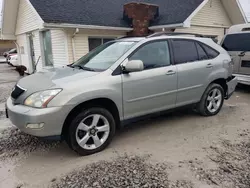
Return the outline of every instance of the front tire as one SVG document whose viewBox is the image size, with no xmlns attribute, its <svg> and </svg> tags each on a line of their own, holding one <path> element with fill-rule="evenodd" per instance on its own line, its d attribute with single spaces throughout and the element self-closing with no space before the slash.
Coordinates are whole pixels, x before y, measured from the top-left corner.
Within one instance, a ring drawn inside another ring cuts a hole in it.
<svg viewBox="0 0 250 188">
<path fill-rule="evenodd" d="M 224 90 L 221 85 L 213 83 L 214 84 L 210 84 L 204 93 L 200 102 L 198 105 L 198 112 L 203 116 L 213 116 L 219 113 L 222 107 L 224 102 L 225 94 Z"/>
<path fill-rule="evenodd" d="M 114 119 L 111 113 L 107 110 L 103 108 L 95 107 L 97 108 L 90 108 L 83 111 L 78 114 L 73 120 L 69 127 L 68 132 L 68 137 L 67 141 L 69 146 L 80 155 L 90 155 L 101 151 L 105 149 L 109 145 L 113 138 L 115 134 L 115 130 L 116 128 Z"/>
</svg>

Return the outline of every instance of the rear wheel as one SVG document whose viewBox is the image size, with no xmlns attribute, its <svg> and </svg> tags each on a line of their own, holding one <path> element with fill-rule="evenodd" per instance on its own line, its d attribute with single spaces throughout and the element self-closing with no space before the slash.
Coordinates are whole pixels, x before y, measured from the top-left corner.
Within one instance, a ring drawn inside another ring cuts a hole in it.
<svg viewBox="0 0 250 188">
<path fill-rule="evenodd" d="M 200 102 L 198 105 L 198 110 L 201 115 L 206 116 L 211 116 L 215 115 L 219 113 L 223 105 L 224 101 L 225 94 L 224 93 L 224 89 L 218 84 L 211 84 L 206 90 L 204 93 Z"/>
<path fill-rule="evenodd" d="M 103 108 L 89 108 L 78 114 L 73 120 L 69 128 L 68 137 L 67 141 L 70 147 L 74 150 L 81 155 L 89 155 L 94 153 L 99 152 L 106 148 L 112 140 L 114 136 L 115 132 L 115 122 L 113 117 L 111 113 L 107 110 Z"/>
</svg>

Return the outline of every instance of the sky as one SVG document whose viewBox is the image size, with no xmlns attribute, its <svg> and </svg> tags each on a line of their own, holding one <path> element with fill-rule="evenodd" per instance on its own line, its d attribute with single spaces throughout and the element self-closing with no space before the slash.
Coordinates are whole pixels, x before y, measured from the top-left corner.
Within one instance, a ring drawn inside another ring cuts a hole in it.
<svg viewBox="0 0 250 188">
<path fill-rule="evenodd" d="M 248 20 L 250 23 L 250 0 L 239 0 L 245 13 Z M 0 10 L 2 10 L 2 0 L 0 0 Z M 1 23 L 1 17 L 0 19 L 0 25 Z"/>
</svg>

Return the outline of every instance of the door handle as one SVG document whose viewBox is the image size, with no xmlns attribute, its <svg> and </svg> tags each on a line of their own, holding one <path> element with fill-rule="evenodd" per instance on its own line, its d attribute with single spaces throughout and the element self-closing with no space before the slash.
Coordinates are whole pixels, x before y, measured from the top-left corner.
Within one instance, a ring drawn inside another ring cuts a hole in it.
<svg viewBox="0 0 250 188">
<path fill-rule="evenodd" d="M 172 70 L 170 70 L 165 74 L 167 75 L 171 75 L 176 74 L 176 72 Z"/>
<path fill-rule="evenodd" d="M 208 63 L 210 64 L 207 64 L 206 68 L 212 68 L 213 67 L 212 63 Z"/>
<path fill-rule="evenodd" d="M 241 57 L 245 56 L 245 52 L 244 51 L 242 52 L 237 56 Z"/>
</svg>

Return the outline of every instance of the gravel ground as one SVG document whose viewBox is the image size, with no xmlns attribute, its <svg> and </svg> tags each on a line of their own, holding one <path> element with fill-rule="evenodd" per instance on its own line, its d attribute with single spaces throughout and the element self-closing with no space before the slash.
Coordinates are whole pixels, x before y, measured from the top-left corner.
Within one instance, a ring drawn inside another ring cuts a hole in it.
<svg viewBox="0 0 250 188">
<path fill-rule="evenodd" d="M 198 161 L 189 161 L 189 165 L 191 168 L 191 170 L 195 172 L 196 176 L 199 180 L 203 181 L 210 185 L 226 188 L 250 188 L 250 140 L 249 138 L 250 134 L 249 130 L 245 130 L 244 132 L 239 134 L 239 137 L 243 137 L 244 140 L 237 143 L 232 143 L 232 141 L 226 140 L 221 141 L 220 145 L 216 146 L 211 146 L 208 151 L 210 152 L 208 156 L 210 160 L 216 164 L 217 168 L 213 169 L 207 169 L 203 167 L 204 162 Z"/>
<path fill-rule="evenodd" d="M 0 92 L 1 90 L 0 95 L 0 103 L 2 103 L 6 102 L 7 98 L 9 97 L 12 90 L 15 84 L 15 82 L 11 82 L 11 83 L 0 84 Z"/>
<path fill-rule="evenodd" d="M 26 134 L 21 132 L 20 130 L 14 128 L 10 128 L 0 132 L 0 160 L 3 160 L 11 158 L 17 156 L 21 154 L 28 154 L 31 152 L 38 150 L 45 151 L 43 152 L 47 151 L 52 148 L 57 146 L 59 142 L 46 141 Z"/>
<path fill-rule="evenodd" d="M 174 182 L 170 182 L 168 179 L 167 166 L 164 164 L 155 164 L 155 165 L 147 163 L 148 157 L 129 156 L 125 155 L 127 156 L 120 157 L 110 162 L 102 161 L 88 165 L 82 169 L 76 170 L 59 179 L 60 180 L 53 179 L 52 188 L 75 188 L 79 187 L 86 188 L 103 188 L 107 187 L 112 188 L 125 187 L 158 188 L 191 188 L 193 187 L 192 183 L 183 180 Z"/>
</svg>

